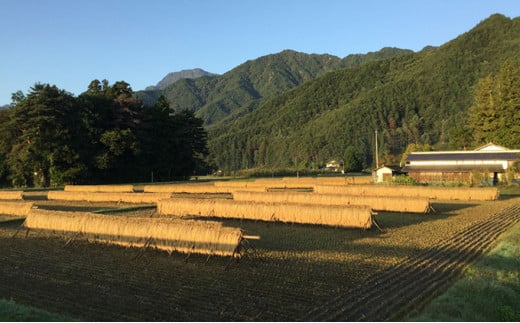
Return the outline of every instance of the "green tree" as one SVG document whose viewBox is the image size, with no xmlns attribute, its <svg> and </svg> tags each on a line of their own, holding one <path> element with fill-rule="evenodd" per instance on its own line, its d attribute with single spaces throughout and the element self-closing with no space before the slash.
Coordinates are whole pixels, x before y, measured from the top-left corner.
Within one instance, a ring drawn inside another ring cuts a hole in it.
<svg viewBox="0 0 520 323">
<path fill-rule="evenodd" d="M 11 138 L 12 137 L 7 126 L 9 121 L 9 109 L 2 109 L 0 112 L 0 186 L 7 186 L 8 182 L 9 166 L 7 162 L 7 158 L 10 152 Z"/>
<path fill-rule="evenodd" d="M 79 96 L 78 100 L 81 112 L 82 138 L 78 138 L 79 148 L 81 155 L 87 166 L 85 172 L 88 176 L 83 179 L 84 181 L 107 182 L 129 182 L 137 179 L 141 180 L 145 179 L 142 171 L 143 163 L 139 138 L 143 120 L 143 110 L 141 101 L 133 96 L 133 92 L 129 84 L 123 81 L 118 81 L 111 86 L 107 80 L 100 81 L 93 80 L 86 91 Z"/>
<path fill-rule="evenodd" d="M 195 170 L 200 170 L 205 168 L 205 159 L 208 154 L 207 145 L 207 133 L 203 126 L 203 120 L 196 117 L 192 111 L 184 110 L 173 116 L 174 129 L 173 133 L 175 145 L 175 168 L 173 174 L 177 177 L 188 177 L 194 174 Z"/>
<path fill-rule="evenodd" d="M 345 171 L 358 171 L 362 170 L 363 166 L 362 161 L 360 157 L 363 153 L 359 151 L 353 146 L 348 146 L 345 150 L 343 157 L 344 159 L 344 167 Z"/>
<path fill-rule="evenodd" d="M 71 140 L 71 131 L 76 125 L 73 118 L 75 105 L 74 97 L 69 93 L 47 84 L 36 84 L 27 96 L 20 99 L 10 110 L 10 119 L 7 126 L 12 135 L 11 144 L 8 160 L 12 180 L 14 185 L 32 185 L 45 187 L 62 184 L 62 180 L 70 180 L 77 175 L 74 170 L 79 157 L 72 147 Z"/>
<path fill-rule="evenodd" d="M 144 122 L 142 129 L 143 133 L 141 137 L 142 139 L 143 155 L 145 166 L 145 173 L 149 174 L 156 181 L 167 181 L 172 179 L 173 171 L 175 160 L 175 148 L 174 125 L 172 114 L 167 99 L 162 95 L 153 107 L 145 109 Z"/>
<path fill-rule="evenodd" d="M 145 116 L 142 128 L 141 141 L 143 149 L 143 157 L 145 161 L 145 167 L 144 172 L 149 174 L 153 173 L 154 180 L 159 181 L 166 181 L 176 179 L 184 179 L 194 174 L 196 170 L 202 171 L 204 168 L 204 161 L 207 154 L 206 142 L 207 138 L 206 132 L 202 126 L 202 120 L 194 116 L 193 112 L 187 111 L 183 111 L 176 113 L 171 110 L 168 100 L 162 95 L 153 107 L 145 109 Z"/>
<path fill-rule="evenodd" d="M 402 157 L 400 163 L 401 166 L 404 166 L 407 158 L 410 153 L 413 152 L 422 152 L 433 151 L 432 147 L 428 144 L 424 144 L 424 145 L 412 143 L 408 145 L 405 151 L 402 155 Z"/>
<path fill-rule="evenodd" d="M 505 63 L 496 76 L 489 75 L 479 80 L 475 92 L 474 99 L 474 103 L 469 109 L 468 127 L 473 134 L 475 145 L 480 145 L 487 142 L 493 142 L 510 147 L 520 147 L 520 70 L 515 66 L 510 63 Z"/>
</svg>

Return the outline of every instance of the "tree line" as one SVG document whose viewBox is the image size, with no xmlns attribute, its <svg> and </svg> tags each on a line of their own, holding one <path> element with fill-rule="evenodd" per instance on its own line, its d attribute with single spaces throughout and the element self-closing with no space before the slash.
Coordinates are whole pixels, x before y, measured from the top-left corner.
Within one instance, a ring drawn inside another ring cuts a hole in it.
<svg viewBox="0 0 520 323">
<path fill-rule="evenodd" d="M 145 107 L 135 95 L 128 83 L 120 81 L 110 85 L 108 81 L 93 80 L 85 92 L 76 97 L 70 93 L 53 85 L 36 83 L 25 96 L 21 91 L 13 94 L 11 107 L 0 111 L 0 184 L 4 186 L 25 187 L 49 187 L 67 184 L 84 184 L 165 181 L 187 178 L 205 166 L 204 159 L 207 153 L 207 135 L 200 120 L 191 111 L 172 111 L 166 99 L 162 96 L 152 107 Z"/>
</svg>

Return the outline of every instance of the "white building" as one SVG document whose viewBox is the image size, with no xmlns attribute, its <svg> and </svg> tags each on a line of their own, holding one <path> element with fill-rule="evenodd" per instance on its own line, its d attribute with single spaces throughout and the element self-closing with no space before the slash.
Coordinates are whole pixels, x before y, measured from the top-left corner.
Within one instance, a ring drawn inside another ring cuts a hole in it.
<svg viewBox="0 0 520 323">
<path fill-rule="evenodd" d="M 446 181 L 458 181 L 471 182 L 473 174 L 478 173 L 487 173 L 495 184 L 502 176 L 520 157 L 520 150 L 513 150 L 491 143 L 471 151 L 449 151 L 427 152 L 412 152 L 407 157 L 405 166 L 402 172 L 408 173 L 412 177 L 419 182 Z"/>
<path fill-rule="evenodd" d="M 384 165 L 374 170 L 373 176 L 376 183 L 382 183 L 380 182 L 390 181 L 392 177 L 396 175 L 401 174 L 401 170 L 399 167 L 391 166 L 384 166 Z"/>
</svg>

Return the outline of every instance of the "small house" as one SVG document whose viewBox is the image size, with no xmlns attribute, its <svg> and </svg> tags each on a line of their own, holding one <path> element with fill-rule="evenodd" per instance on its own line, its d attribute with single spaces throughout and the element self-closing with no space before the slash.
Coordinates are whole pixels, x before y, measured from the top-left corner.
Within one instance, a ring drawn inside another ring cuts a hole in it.
<svg viewBox="0 0 520 323">
<path fill-rule="evenodd" d="M 374 182 L 379 183 L 387 181 L 391 181 L 392 177 L 397 175 L 402 174 L 401 169 L 400 167 L 396 166 L 384 166 L 384 165 L 374 170 Z"/>
<path fill-rule="evenodd" d="M 325 169 L 331 172 L 337 172 L 341 170 L 342 170 L 342 168 L 343 164 L 335 160 L 331 160 L 326 164 Z"/>
</svg>

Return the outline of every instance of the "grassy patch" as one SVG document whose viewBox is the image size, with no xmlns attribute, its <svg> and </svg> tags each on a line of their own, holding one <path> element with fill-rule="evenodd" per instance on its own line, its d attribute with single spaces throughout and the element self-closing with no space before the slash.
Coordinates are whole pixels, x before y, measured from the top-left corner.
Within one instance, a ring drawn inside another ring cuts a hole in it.
<svg viewBox="0 0 520 323">
<path fill-rule="evenodd" d="M 501 197 L 502 196 L 511 196 L 515 197 L 520 196 L 520 185 L 516 184 L 513 184 L 509 185 L 504 185 L 499 187 Z"/>
<path fill-rule="evenodd" d="M 422 312 L 419 316 L 414 317 L 411 321 L 520 321 L 520 224 L 517 224 L 514 228 L 504 235 L 493 250 L 465 272 L 464 276 L 443 294 L 433 300 Z"/>
<path fill-rule="evenodd" d="M 44 321 L 48 322 L 53 321 L 59 322 L 70 321 L 76 321 L 69 317 L 57 314 L 55 314 L 36 308 L 18 304 L 11 300 L 0 299 L 0 321 L 5 322 L 40 322 Z"/>
</svg>

